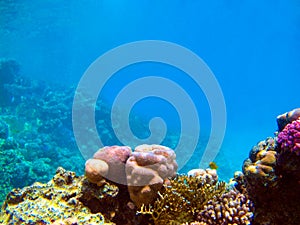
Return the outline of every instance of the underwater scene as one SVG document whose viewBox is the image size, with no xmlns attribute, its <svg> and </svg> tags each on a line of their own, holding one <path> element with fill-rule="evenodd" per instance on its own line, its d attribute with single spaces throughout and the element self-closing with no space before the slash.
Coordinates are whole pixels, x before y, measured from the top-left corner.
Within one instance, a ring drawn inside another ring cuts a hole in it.
<svg viewBox="0 0 300 225">
<path fill-rule="evenodd" d="M 99 224 L 138 225 L 300 225 L 300 219 L 300 44 L 300 2 L 293 0 L 234 1 L 228 0 L 211 1 L 181 0 L 168 1 L 146 0 L 133 1 L 107 0 L 68 1 L 56 0 L 0 0 L 0 225 L 95 225 Z"/>
</svg>

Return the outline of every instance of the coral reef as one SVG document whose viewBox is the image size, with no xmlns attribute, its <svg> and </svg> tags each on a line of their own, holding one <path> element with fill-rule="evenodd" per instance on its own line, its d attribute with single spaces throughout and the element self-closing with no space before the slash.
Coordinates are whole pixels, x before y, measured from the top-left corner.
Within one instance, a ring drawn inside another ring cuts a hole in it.
<svg viewBox="0 0 300 225">
<path fill-rule="evenodd" d="M 229 224 L 250 225 L 253 218 L 253 203 L 244 195 L 240 193 L 236 190 L 230 190 L 230 191 L 220 196 L 215 199 L 211 200 L 205 205 L 203 210 L 198 214 L 198 220 L 206 224 L 210 225 Z"/>
<path fill-rule="evenodd" d="M 300 135 L 300 119 L 298 121 L 299 109 L 296 109 L 277 117 L 279 133 L 276 138 L 269 138 L 261 142 L 250 151 L 249 159 L 245 160 L 243 167 L 244 174 L 240 175 L 235 178 L 236 186 L 240 191 L 248 196 L 253 201 L 255 208 L 253 225 L 267 224 L 277 225 L 284 224 L 291 225 L 300 224 L 300 214 L 299 216 L 300 206 L 298 203 L 300 200 L 299 187 L 300 189 L 300 161 L 298 144 Z"/>
<path fill-rule="evenodd" d="M 0 120 L 0 139 L 7 139 L 9 135 L 9 129 L 7 124 L 2 120 Z"/>
<path fill-rule="evenodd" d="M 141 207 L 144 204 L 151 204 L 158 196 L 158 192 L 162 187 L 166 180 L 175 177 L 177 170 L 176 156 L 174 151 L 167 147 L 159 145 L 141 145 L 136 147 L 133 153 L 130 147 L 126 146 L 118 146 L 107 146 L 98 150 L 94 155 L 92 159 L 87 160 L 85 167 L 85 174 L 89 181 L 100 186 L 107 180 L 109 180 L 117 184 L 123 185 L 127 185 L 131 199 L 137 207 Z"/>
<path fill-rule="evenodd" d="M 295 109 L 291 111 L 285 113 L 278 116 L 277 119 L 278 130 L 281 131 L 283 130 L 286 125 L 294 121 L 295 120 L 297 120 L 300 116 L 300 108 L 296 108 L 298 109 Z"/>
<path fill-rule="evenodd" d="M 60 167 L 52 180 L 46 184 L 36 183 L 31 186 L 21 189 L 15 189 L 9 193 L 2 209 L 0 216 L 0 222 L 3 224 L 49 224 L 53 223 L 57 220 L 72 218 L 76 218 L 79 224 L 114 224 L 112 223 L 104 223 L 104 216 L 99 213 L 92 214 L 90 209 L 83 204 L 80 200 L 84 194 L 82 189 L 84 178 L 77 177 L 74 172 L 68 172 L 61 168 Z M 98 193 L 98 198 L 104 198 L 111 193 L 98 192 L 94 188 L 93 193 L 95 197 Z"/>
<path fill-rule="evenodd" d="M 299 182 L 300 180 L 300 119 L 292 121 L 289 125 L 288 123 L 283 130 L 279 133 L 277 138 L 278 146 L 278 150 L 279 154 L 278 159 L 278 173 L 282 175 L 286 175 L 293 176 L 293 178 L 298 180 Z"/>
<path fill-rule="evenodd" d="M 76 224 L 80 225 L 91 224 L 139 225 L 144 224 L 183 224 L 204 225 L 217 224 L 210 221 L 213 217 L 212 210 L 212 204 L 217 211 L 219 205 L 223 206 L 223 215 L 218 217 L 218 221 L 223 221 L 223 224 L 232 224 L 227 221 L 239 221 L 237 224 L 245 224 L 251 216 L 251 211 L 250 202 L 244 195 L 234 191 L 228 191 L 225 182 L 219 182 L 215 184 L 206 183 L 201 179 L 191 176 L 179 175 L 165 183 L 154 203 L 150 205 L 142 205 L 140 212 L 131 201 L 127 187 L 123 185 L 113 183 L 106 179 L 100 186 L 91 182 L 84 176 L 78 176 L 73 172 L 67 171 L 62 168 L 58 168 L 54 177 L 47 183 L 43 184 L 38 182 L 22 189 L 14 189 L 7 196 L 0 213 L 0 223 L 5 224 L 38 224 L 65 225 Z M 232 209 L 234 206 L 237 210 Z M 227 208 L 228 212 L 224 211 Z"/>
<path fill-rule="evenodd" d="M 0 106 L 3 106 L 11 102 L 13 96 L 6 92 L 6 85 L 11 84 L 14 82 L 17 77 L 19 73 L 19 65 L 16 61 L 11 59 L 7 59 L 1 58 L 0 61 Z"/>
<path fill-rule="evenodd" d="M 83 174 L 85 161 L 83 156 L 88 158 L 92 155 L 82 155 L 77 146 L 74 137 L 72 125 L 72 107 L 75 88 L 63 86 L 60 84 L 49 84 L 24 77 L 19 69 L 21 68 L 15 60 L 0 59 L 0 163 L 2 170 L 0 170 L 0 204 L 1 204 L 9 190 L 18 187 L 20 188 L 26 186 L 31 185 L 34 181 L 45 182 L 51 179 L 56 169 L 60 166 L 73 171 L 79 174 Z M 104 99 L 100 99 L 95 106 L 96 123 L 98 132 L 104 145 L 121 145 L 114 134 L 111 123 L 110 111 L 111 105 L 107 103 Z M 129 120 L 135 120 L 133 129 L 140 133 L 148 128 L 148 122 L 134 115 Z M 77 109 L 81 110 L 91 103 L 89 96 L 82 96 L 80 104 L 82 108 Z M 87 149 L 98 149 L 97 145 L 91 141 L 87 143 L 83 143 Z M 170 146 L 176 146 L 176 140 L 171 139 L 165 142 Z M 82 121 L 83 127 L 85 122 L 84 115 Z"/>
<path fill-rule="evenodd" d="M 4 86 L 2 85 L 7 84 L 13 83 L 18 75 L 20 68 L 19 64 L 14 60 L 13 59 L 9 59 L 1 58 L 0 61 L 0 86 Z"/>
<path fill-rule="evenodd" d="M 260 191 L 255 189 L 261 187 L 264 189 L 262 190 L 263 193 L 268 186 L 273 184 L 277 177 L 275 174 L 275 170 L 277 153 L 275 149 L 276 143 L 275 139 L 270 137 L 265 140 L 260 142 L 250 150 L 249 158 L 244 161 L 243 168 L 243 172 L 248 179 L 247 180 L 255 190 L 253 191 Z"/>
<path fill-rule="evenodd" d="M 104 178 L 108 173 L 109 168 L 108 164 L 104 161 L 102 160 L 92 159 L 88 159 L 85 164 L 85 174 L 88 180 L 93 183 L 98 184 L 96 185 L 101 186 L 105 180 L 105 178 Z"/>
<path fill-rule="evenodd" d="M 236 172 L 228 185 L 218 181 L 218 176 L 215 169 L 196 169 L 189 171 L 187 176 L 176 174 L 177 170 L 176 156 L 173 150 L 161 145 L 140 145 L 132 152 L 129 147 L 118 145 L 111 126 L 110 107 L 103 99 L 96 103 L 95 109 L 97 129 L 105 145 L 112 145 L 99 150 L 85 164 L 85 176 L 76 176 L 75 173 L 83 174 L 84 160 L 77 148 L 73 134 L 71 117 L 74 89 L 53 85 L 49 86 L 42 82 L 33 81 L 19 75 L 19 65 L 15 60 L 0 59 L 0 203 L 6 198 L 0 213 L 0 224 L 74 224 L 115 224 L 119 225 L 162 224 L 208 225 L 215 224 L 254 224 L 291 225 L 300 224 L 300 193 L 300 107 L 277 117 L 278 131 L 275 136 L 262 141 L 252 148 L 247 159 L 243 163 L 243 172 Z M 134 128 L 139 132 L 147 127 L 147 122 L 139 118 Z M 176 136 L 166 138 L 165 144 L 172 147 L 176 146 Z M 82 96 L 82 108 L 91 103 L 89 97 Z M 95 149 L 95 143 L 84 143 L 87 149 Z M 53 175 L 57 167 L 56 175 L 47 183 L 38 183 L 48 181 Z M 64 167 L 75 172 L 66 171 L 58 166 Z M 187 168 L 192 168 L 196 165 L 190 163 Z M 225 168 L 220 173 L 227 173 Z M 136 119 L 135 115 L 130 120 Z"/>
<path fill-rule="evenodd" d="M 130 147 L 126 146 L 109 146 L 102 148 L 95 153 L 93 157 L 94 160 L 97 160 L 97 163 L 100 163 L 101 160 L 103 165 L 105 162 L 107 166 L 107 171 L 105 171 L 105 174 L 103 173 L 100 175 L 105 177 L 105 178 L 114 182 L 126 185 L 127 181 L 126 182 L 125 165 L 126 163 L 131 154 L 132 151 Z M 89 178 L 89 174 L 86 168 L 86 174 Z"/>
<path fill-rule="evenodd" d="M 58 166 L 63 166 L 68 169 L 81 173 L 83 170 L 84 161 L 77 148 L 73 137 L 71 123 L 68 124 L 63 122 L 66 114 L 70 122 L 71 120 L 71 114 L 66 112 L 71 111 L 72 101 L 72 94 L 65 89 L 61 90 L 57 87 L 51 88 L 41 83 L 26 79 L 18 75 L 14 63 L 10 63 L 6 65 L 10 67 L 0 71 L 6 76 L 12 76 L 13 79 L 6 79 L 2 87 L 0 96 L 1 100 L 0 115 L 0 136 L 0 164 L 2 168 L 0 172 L 2 178 L 0 181 L 0 205 L 9 189 L 31 185 L 35 181 L 45 182 L 49 180 Z M 52 124 L 49 129 L 45 129 L 47 125 Z M 70 163 L 75 160 L 78 163 Z M 47 102 L 51 102 L 51 106 Z M 66 160 L 67 157 L 70 161 Z"/>
<path fill-rule="evenodd" d="M 207 183 L 203 183 L 203 180 L 197 178 L 197 177 L 182 175 L 178 175 L 175 179 L 171 179 L 168 184 L 164 184 L 164 188 L 161 192 L 159 198 L 155 202 L 155 203 L 148 208 L 145 206 L 141 207 L 140 213 L 145 214 L 150 214 L 155 224 L 176 224 L 187 223 L 191 222 L 195 220 L 198 214 L 204 207 L 208 201 L 221 195 L 226 191 L 226 184 L 222 182 L 212 185 Z"/>
<path fill-rule="evenodd" d="M 149 204 L 153 202 L 158 196 L 157 194 L 160 190 L 166 180 L 176 177 L 177 168 L 176 157 L 175 152 L 171 149 L 167 147 L 159 145 L 140 145 L 135 148 L 135 150 L 129 158 L 126 163 L 126 171 L 128 186 L 129 193 L 132 200 L 136 205 L 137 207 L 141 207 L 144 204 Z"/>
<path fill-rule="evenodd" d="M 286 126 L 278 135 L 278 139 L 277 141 L 282 152 L 290 152 L 290 154 L 295 154 L 295 158 L 296 157 L 300 155 L 300 120 L 296 120 L 291 123 L 287 125 Z"/>
<path fill-rule="evenodd" d="M 205 169 L 193 169 L 189 171 L 187 175 L 189 176 L 193 176 L 199 178 L 197 179 L 203 180 L 204 183 L 207 183 L 213 185 L 217 183 L 218 182 L 218 178 L 217 171 L 216 169 L 212 169 L 209 168 Z"/>
</svg>

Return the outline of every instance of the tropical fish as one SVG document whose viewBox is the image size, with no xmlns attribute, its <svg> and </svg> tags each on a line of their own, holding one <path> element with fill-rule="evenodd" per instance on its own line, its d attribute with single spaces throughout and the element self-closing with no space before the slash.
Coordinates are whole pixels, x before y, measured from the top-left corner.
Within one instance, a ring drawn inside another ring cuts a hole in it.
<svg viewBox="0 0 300 225">
<path fill-rule="evenodd" d="M 211 162 L 210 161 L 209 166 L 211 169 L 216 169 L 214 170 L 218 169 L 218 167 L 216 163 L 215 162 Z"/>
</svg>

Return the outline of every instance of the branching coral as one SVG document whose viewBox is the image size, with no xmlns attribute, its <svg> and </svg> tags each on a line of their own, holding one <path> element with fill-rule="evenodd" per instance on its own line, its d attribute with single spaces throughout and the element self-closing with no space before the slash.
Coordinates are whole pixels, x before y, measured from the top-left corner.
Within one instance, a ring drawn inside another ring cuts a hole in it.
<svg viewBox="0 0 300 225">
<path fill-rule="evenodd" d="M 147 209 L 144 207 L 141 208 L 141 213 L 147 213 L 151 214 L 155 224 L 178 224 L 188 222 L 192 222 L 197 214 L 204 206 L 208 201 L 214 197 L 220 196 L 226 191 L 226 187 L 225 183 L 221 182 L 217 184 L 213 185 L 207 183 L 203 183 L 202 180 L 191 176 L 179 175 L 174 179 L 170 180 L 169 184 L 165 185 L 160 196 L 151 207 Z"/>
</svg>

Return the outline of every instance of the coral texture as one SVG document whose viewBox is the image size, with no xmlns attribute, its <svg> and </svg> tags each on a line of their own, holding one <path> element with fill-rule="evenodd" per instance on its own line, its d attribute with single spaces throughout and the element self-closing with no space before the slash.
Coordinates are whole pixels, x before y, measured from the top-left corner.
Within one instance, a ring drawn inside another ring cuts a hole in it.
<svg viewBox="0 0 300 225">
<path fill-rule="evenodd" d="M 213 185 L 217 183 L 218 181 L 218 177 L 216 169 L 212 169 L 208 168 L 206 169 L 193 169 L 189 171 L 187 175 L 189 176 L 193 176 L 199 178 L 197 179 L 203 180 L 204 183 L 208 183 Z"/>
<path fill-rule="evenodd" d="M 164 182 L 170 178 L 174 178 L 176 174 L 177 170 L 176 156 L 174 151 L 167 147 L 159 145 L 141 145 L 136 147 L 134 152 L 132 153 L 131 148 L 127 146 L 109 146 L 102 148 L 95 153 L 92 159 L 87 160 L 85 167 L 85 174 L 89 181 L 100 186 L 104 183 L 106 179 L 114 182 L 117 184 L 126 185 L 130 194 L 130 197 L 137 207 L 141 207 L 144 204 L 148 204 L 153 203 L 158 196 L 157 193 L 161 189 Z"/>
<path fill-rule="evenodd" d="M 96 159 L 88 159 L 85 164 L 85 174 L 88 180 L 92 183 L 94 183 L 100 186 L 105 182 L 105 178 L 108 173 L 109 169 L 109 167 L 107 163 L 105 161 Z"/>
<path fill-rule="evenodd" d="M 55 222 L 56 220 L 72 218 L 76 218 L 79 224 L 113 224 L 111 223 L 105 223 L 104 216 L 100 213 L 92 214 L 90 209 L 87 207 L 79 200 L 82 195 L 81 189 L 79 188 L 82 184 L 83 178 L 76 177 L 75 173 L 66 171 L 61 168 L 59 168 L 54 178 L 49 182 L 47 184 L 37 183 L 23 189 L 15 189 L 9 193 L 3 207 L 0 217 L 1 224 L 50 224 Z M 102 192 L 103 197 L 106 195 Z"/>
<path fill-rule="evenodd" d="M 211 200 L 205 205 L 203 210 L 198 214 L 198 220 L 205 223 L 209 225 L 221 225 L 219 224 L 228 225 L 238 224 L 241 225 L 250 225 L 253 218 L 253 203 L 244 195 L 235 190 L 232 190 L 215 199 Z"/>
<path fill-rule="evenodd" d="M 278 130 L 281 131 L 283 130 L 286 125 L 296 120 L 300 117 L 300 108 L 296 108 L 298 109 L 295 109 L 291 111 L 285 113 L 278 116 L 277 119 Z"/>
<path fill-rule="evenodd" d="M 172 178 L 176 177 L 177 168 L 176 157 L 175 152 L 171 149 L 167 147 L 159 145 L 141 145 L 136 147 L 132 155 L 128 160 L 126 164 L 126 172 L 129 192 L 131 200 L 135 203 L 137 207 L 141 207 L 144 204 L 149 204 L 153 202 L 158 196 L 158 192 L 162 187 L 165 181 Z"/>
<path fill-rule="evenodd" d="M 91 182 L 96 183 L 102 182 L 101 181 L 104 176 L 107 179 L 117 183 L 126 185 L 127 181 L 126 182 L 125 165 L 127 160 L 131 154 L 131 148 L 127 146 L 107 146 L 100 149 L 94 154 L 93 159 L 89 159 L 86 163 L 85 172 L 87 177 Z"/>
<path fill-rule="evenodd" d="M 292 155 L 293 153 L 297 156 L 300 156 L 300 120 L 296 120 L 291 123 L 285 126 L 285 127 L 278 135 L 278 139 L 277 141 L 280 148 L 281 152 L 290 152 Z"/>
<path fill-rule="evenodd" d="M 278 174 L 283 175 L 287 175 L 291 176 L 295 179 L 300 181 L 300 120 L 295 120 L 289 124 L 286 125 L 284 129 L 280 132 L 279 133 L 277 138 L 279 155 L 278 156 L 278 168 L 277 170 Z"/>
<path fill-rule="evenodd" d="M 297 109 L 277 117 L 279 132 L 275 138 L 269 138 L 259 144 L 251 150 L 249 159 L 245 160 L 243 167 L 244 176 L 240 176 L 235 179 L 237 183 L 236 187 L 242 192 L 246 194 L 253 202 L 255 207 L 253 225 L 269 224 L 276 225 L 284 224 L 289 225 L 300 224 L 300 214 L 299 216 L 300 206 L 298 203 L 300 200 L 299 187 L 300 189 L 300 150 L 299 146 L 300 140 L 300 120 L 298 119 L 299 109 Z"/>
<path fill-rule="evenodd" d="M 155 225 L 168 224 L 175 224 L 188 223 L 194 221 L 199 211 L 203 209 L 204 205 L 210 200 L 222 194 L 226 191 L 226 186 L 224 182 L 221 182 L 214 185 L 203 183 L 203 180 L 197 178 L 192 176 L 178 175 L 175 179 L 171 179 L 169 183 L 164 186 L 164 188 L 155 203 L 148 208 L 143 206 L 141 209 L 141 213 L 147 213 L 151 215 Z"/>
<path fill-rule="evenodd" d="M 273 183 L 276 179 L 275 170 L 277 153 L 275 149 L 276 143 L 275 138 L 268 138 L 265 140 L 260 142 L 250 150 L 249 158 L 244 161 L 243 168 L 243 172 L 247 179 L 247 181 L 251 183 L 251 185 L 256 186 L 262 187 L 264 188 Z"/>
</svg>

